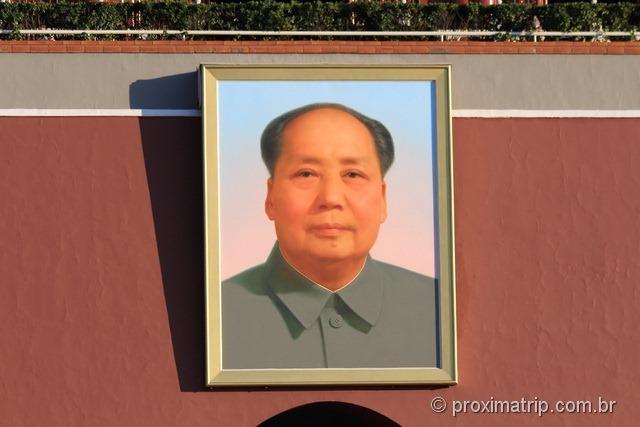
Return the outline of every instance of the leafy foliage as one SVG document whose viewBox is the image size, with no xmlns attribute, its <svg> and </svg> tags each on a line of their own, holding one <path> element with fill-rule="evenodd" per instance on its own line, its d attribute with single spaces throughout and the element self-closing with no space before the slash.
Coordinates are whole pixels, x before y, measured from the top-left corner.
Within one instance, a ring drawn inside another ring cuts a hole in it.
<svg viewBox="0 0 640 427">
<path fill-rule="evenodd" d="M 0 29 L 11 30 L 48 28 L 57 29 L 83 29 L 215 30 L 388 31 L 483 30 L 512 32 L 530 29 L 534 16 L 538 17 L 545 31 L 590 31 L 601 25 L 605 31 L 637 31 L 640 26 L 640 3 L 557 3 L 547 6 L 514 3 L 492 6 L 482 6 L 476 3 L 465 5 L 446 3 L 433 3 L 429 4 L 385 2 L 350 2 L 307 0 L 284 1 L 270 0 L 253 1 L 223 1 L 195 4 L 176 1 L 133 3 L 86 3 L 70 2 L 48 3 L 0 3 Z"/>
</svg>

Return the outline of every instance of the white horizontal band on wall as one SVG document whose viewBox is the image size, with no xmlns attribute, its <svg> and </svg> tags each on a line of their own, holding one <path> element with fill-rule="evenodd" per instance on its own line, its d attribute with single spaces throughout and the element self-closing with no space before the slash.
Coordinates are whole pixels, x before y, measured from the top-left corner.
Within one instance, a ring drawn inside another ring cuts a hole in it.
<svg viewBox="0 0 640 427">
<path fill-rule="evenodd" d="M 452 116 L 460 118 L 640 118 L 640 110 L 524 110 L 508 109 L 502 110 L 462 109 L 452 110 Z"/>
<path fill-rule="evenodd" d="M 202 111 L 198 109 L 0 109 L 0 117 L 200 117 Z M 502 110 L 496 109 L 456 109 L 451 111 L 454 118 L 640 118 L 640 110 L 526 110 L 506 109 Z"/>
<path fill-rule="evenodd" d="M 0 109 L 0 117 L 4 116 L 15 117 L 124 117 L 201 117 L 201 110 L 197 109 Z"/>
</svg>

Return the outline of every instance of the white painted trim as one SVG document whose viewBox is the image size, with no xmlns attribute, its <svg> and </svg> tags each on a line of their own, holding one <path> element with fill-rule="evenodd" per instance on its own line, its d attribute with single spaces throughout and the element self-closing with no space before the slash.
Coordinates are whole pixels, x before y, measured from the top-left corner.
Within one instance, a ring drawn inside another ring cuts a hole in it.
<svg viewBox="0 0 640 427">
<path fill-rule="evenodd" d="M 506 109 L 502 110 L 494 109 L 490 110 L 476 109 L 457 109 L 452 111 L 452 116 L 460 118 L 640 118 L 640 110 L 526 110 Z"/>
<path fill-rule="evenodd" d="M 15 109 L 0 109 L 0 116 L 23 117 L 94 117 L 98 116 L 111 117 L 120 117 L 124 116 L 135 117 L 200 117 L 201 113 L 200 109 L 22 109 L 19 108 Z"/>
<path fill-rule="evenodd" d="M 201 117 L 201 110 L 197 109 L 22 109 L 0 109 L 0 117 Z M 456 109 L 452 111 L 452 116 L 458 118 L 640 118 L 640 110 L 551 110 L 481 109 Z"/>
</svg>

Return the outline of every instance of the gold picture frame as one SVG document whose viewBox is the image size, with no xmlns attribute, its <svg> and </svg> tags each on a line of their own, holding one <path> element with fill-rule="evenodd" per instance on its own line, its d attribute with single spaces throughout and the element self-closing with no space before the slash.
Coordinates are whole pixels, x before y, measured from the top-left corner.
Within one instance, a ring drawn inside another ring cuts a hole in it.
<svg viewBox="0 0 640 427">
<path fill-rule="evenodd" d="M 214 387 L 228 386 L 403 385 L 434 384 L 455 384 L 458 380 L 456 348 L 456 325 L 452 145 L 451 126 L 451 69 L 449 65 L 392 66 L 330 65 L 205 65 L 200 67 L 204 172 L 206 354 L 206 385 Z M 226 82 L 275 82 L 334 82 L 343 81 L 366 82 L 423 82 L 434 87 L 432 116 L 434 153 L 433 163 L 437 170 L 434 176 L 436 231 L 435 235 L 437 279 L 436 335 L 438 339 L 438 366 L 414 367 L 352 368 L 328 368 L 228 369 L 223 366 L 223 349 L 226 341 L 222 331 L 221 265 L 220 138 L 220 115 L 219 84 Z"/>
</svg>

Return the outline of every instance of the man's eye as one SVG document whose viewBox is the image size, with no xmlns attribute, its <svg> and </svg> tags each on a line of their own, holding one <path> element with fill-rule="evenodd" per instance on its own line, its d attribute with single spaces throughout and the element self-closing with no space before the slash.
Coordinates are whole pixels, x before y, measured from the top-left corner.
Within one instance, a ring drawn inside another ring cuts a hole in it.
<svg viewBox="0 0 640 427">
<path fill-rule="evenodd" d="M 314 176 L 314 174 L 312 171 L 308 171 L 304 170 L 306 171 L 301 171 L 297 173 L 297 175 L 298 177 L 309 178 Z"/>
<path fill-rule="evenodd" d="M 360 178 L 364 176 L 360 173 L 355 171 L 348 171 L 345 175 L 346 177 L 351 178 Z"/>
</svg>

